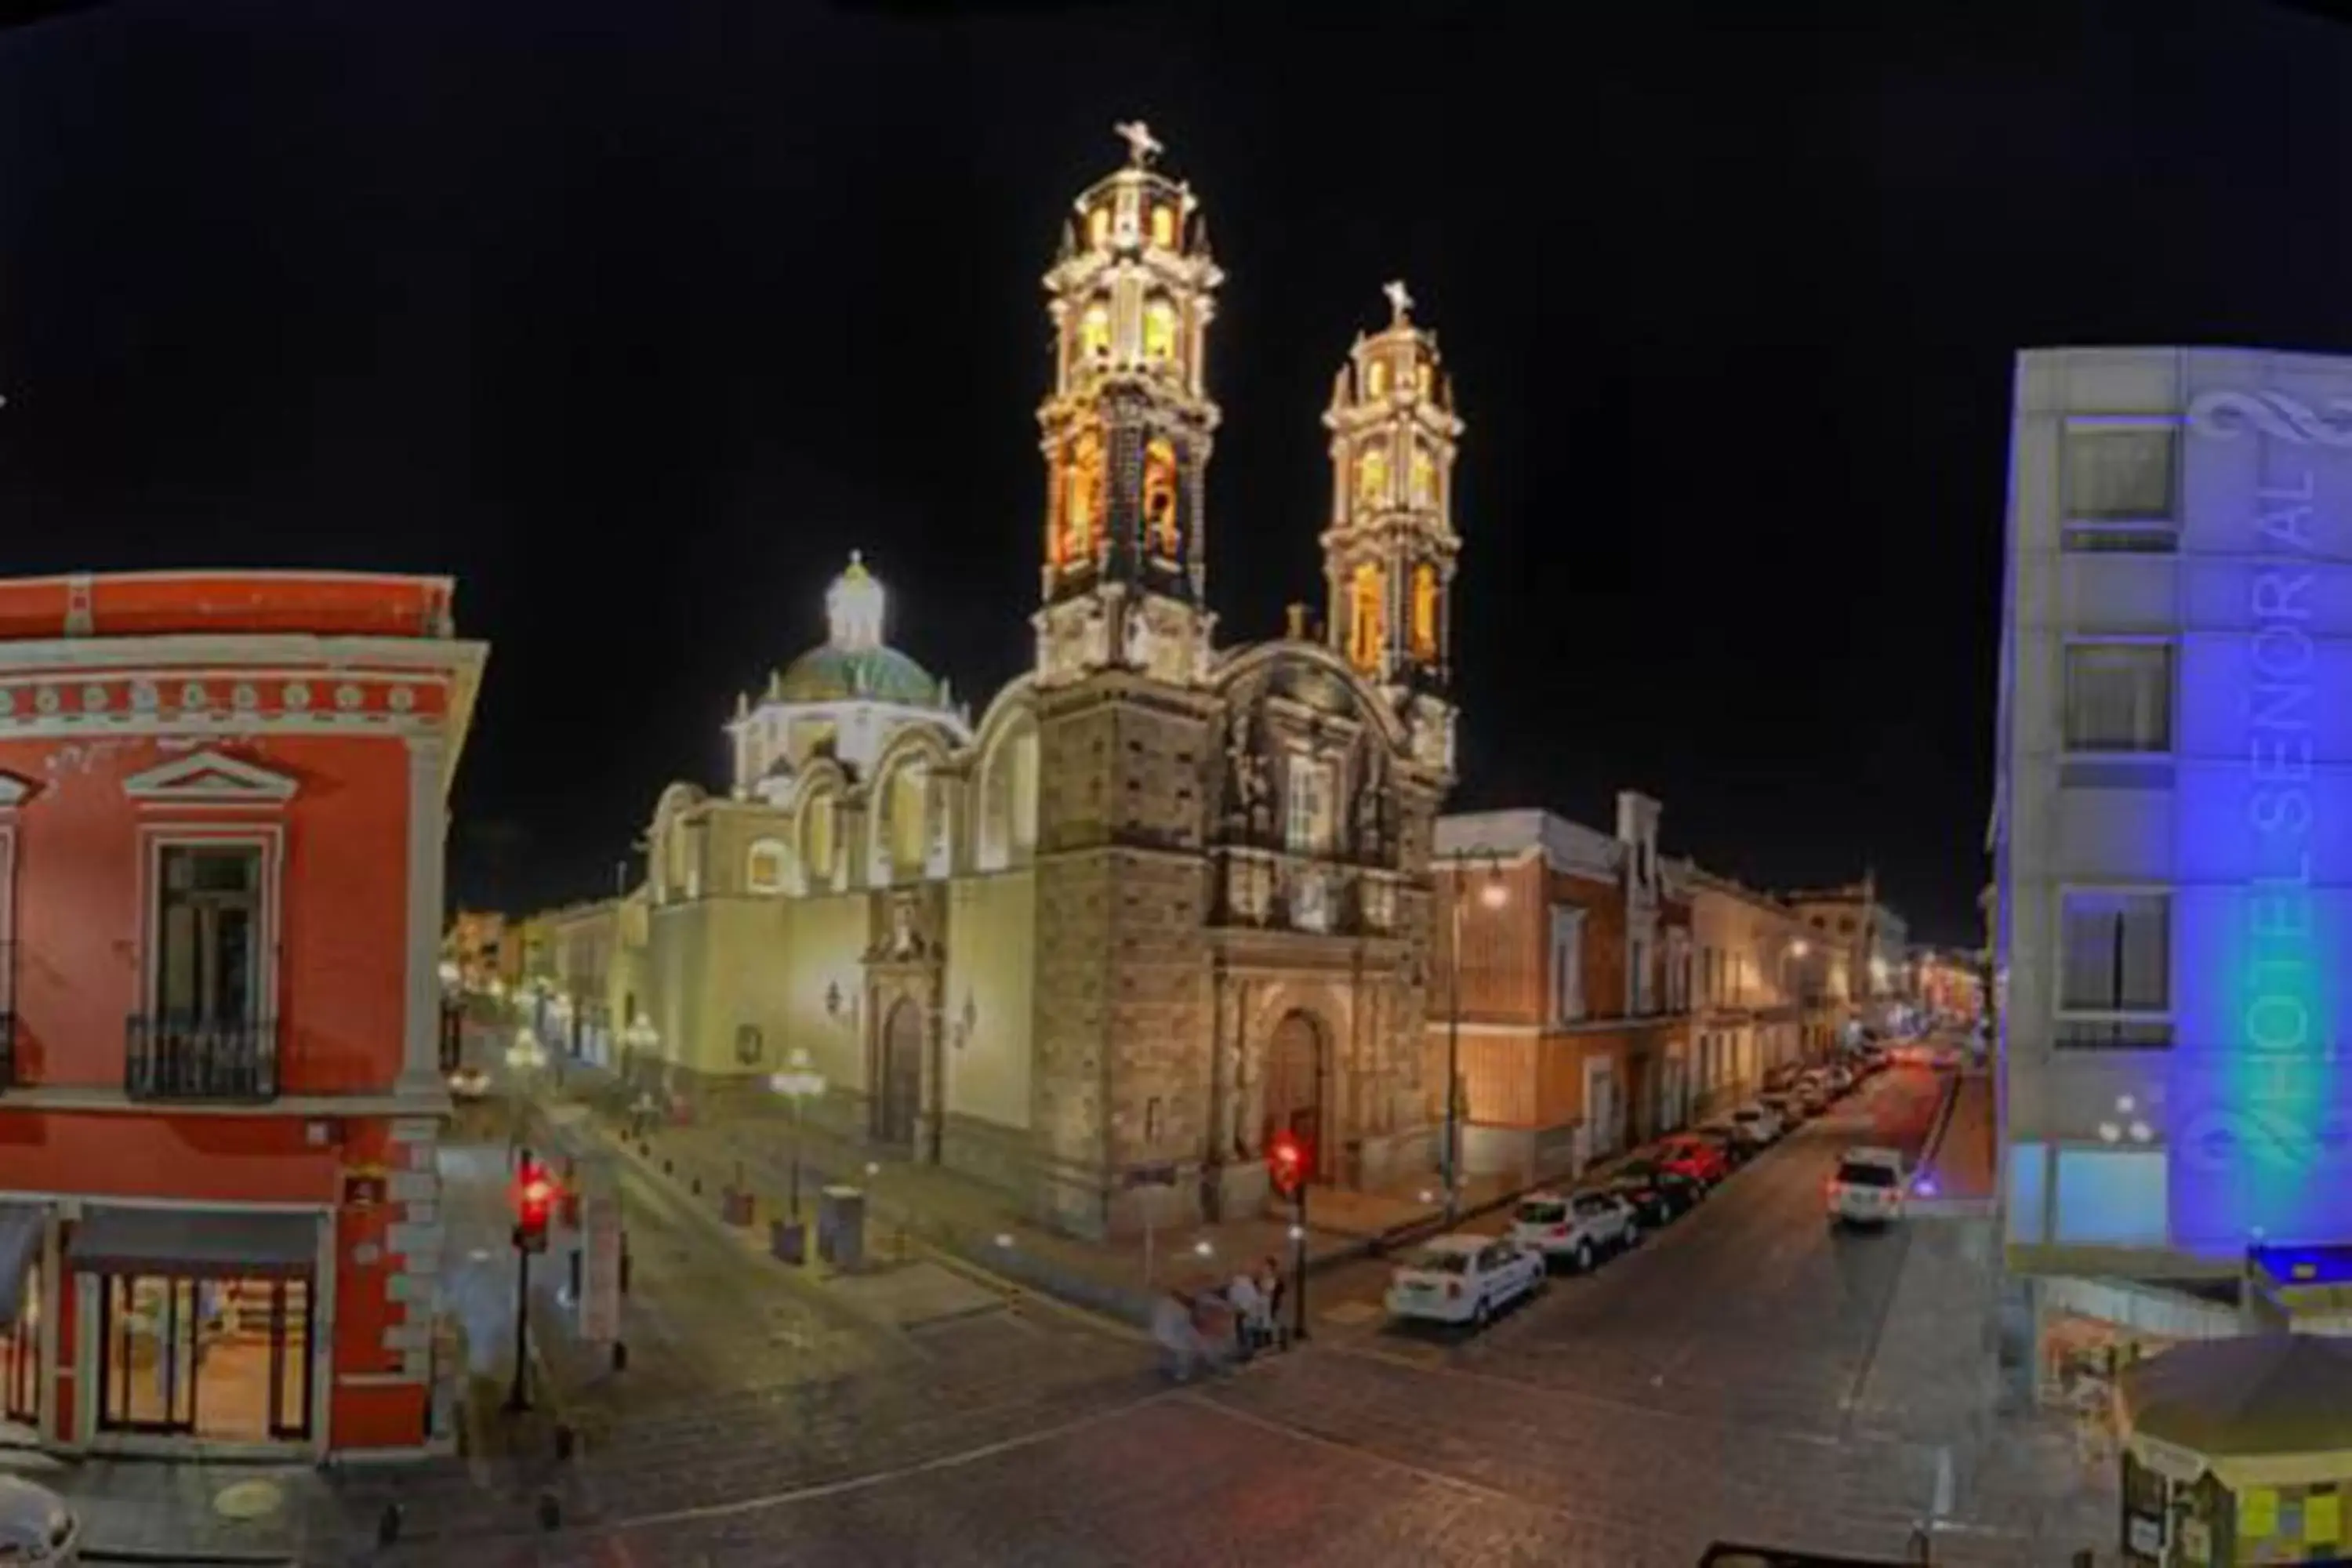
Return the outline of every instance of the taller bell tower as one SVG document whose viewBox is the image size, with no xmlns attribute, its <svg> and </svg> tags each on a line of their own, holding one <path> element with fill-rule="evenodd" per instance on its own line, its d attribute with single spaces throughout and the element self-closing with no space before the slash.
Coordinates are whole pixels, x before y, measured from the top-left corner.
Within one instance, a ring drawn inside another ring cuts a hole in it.
<svg viewBox="0 0 2352 1568">
<path fill-rule="evenodd" d="M 1204 391 L 1204 347 L 1221 274 L 1211 255 L 1204 223 L 1190 187 L 1158 172 L 1160 144 L 1140 122 L 1119 126 L 1129 161 L 1078 196 L 1055 265 L 1045 279 L 1055 336 L 1054 386 L 1038 411 L 1048 483 L 1035 668 L 1041 688 L 1069 682 L 1105 669 L 1130 669 L 1185 686 L 1204 679 L 1214 616 L 1205 607 L 1203 477 L 1220 413 Z"/>
<path fill-rule="evenodd" d="M 1383 331 L 1358 338 L 1337 377 L 1323 423 L 1331 435 L 1332 497 L 1328 523 L 1321 537 L 1328 588 L 1327 632 L 1335 648 L 1394 702 L 1414 731 L 1414 750 L 1421 760 L 1452 769 L 1454 710 L 1445 697 L 1451 676 L 1451 591 L 1461 543 L 1452 523 L 1453 473 L 1463 422 L 1454 414 L 1452 384 L 1443 367 L 1435 335 L 1412 321 L 1413 301 L 1402 281 L 1386 285 L 1391 321 Z"/>
</svg>

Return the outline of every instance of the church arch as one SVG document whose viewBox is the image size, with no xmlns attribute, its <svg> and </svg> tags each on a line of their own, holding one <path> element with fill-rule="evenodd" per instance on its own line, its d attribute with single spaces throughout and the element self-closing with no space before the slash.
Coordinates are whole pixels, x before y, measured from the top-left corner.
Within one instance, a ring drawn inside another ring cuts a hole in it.
<svg viewBox="0 0 2352 1568">
<path fill-rule="evenodd" d="M 1328 1147 L 1326 1105 L 1329 1085 L 1329 1032 L 1317 1016 L 1304 1008 L 1292 1008 L 1280 1016 L 1267 1037 L 1265 1050 L 1262 1146 L 1270 1146 L 1276 1138 L 1286 1133 L 1296 1139 L 1306 1152 L 1310 1178 L 1321 1178 L 1328 1173 L 1333 1152 Z"/>
<path fill-rule="evenodd" d="M 895 1148 L 911 1148 L 915 1142 L 921 1107 L 923 1033 L 922 1008 L 913 998 L 901 996 L 887 1009 L 877 1037 L 871 1132 L 876 1142 Z"/>
</svg>

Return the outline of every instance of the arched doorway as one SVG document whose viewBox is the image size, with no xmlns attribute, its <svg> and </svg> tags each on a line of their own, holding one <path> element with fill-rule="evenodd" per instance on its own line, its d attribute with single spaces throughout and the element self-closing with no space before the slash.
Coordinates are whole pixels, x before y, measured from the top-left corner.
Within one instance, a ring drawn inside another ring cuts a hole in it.
<svg viewBox="0 0 2352 1568">
<path fill-rule="evenodd" d="M 1276 1026 L 1266 1046 L 1264 1138 L 1268 1144 L 1277 1134 L 1287 1132 L 1305 1147 L 1310 1175 L 1319 1176 L 1328 1169 L 1328 1152 L 1323 1146 L 1323 1039 L 1321 1028 L 1309 1015 L 1296 1010 L 1285 1016 Z"/>
<path fill-rule="evenodd" d="M 901 997 L 887 1014 L 878 1046 L 874 1108 L 874 1133 L 877 1142 L 898 1147 L 912 1146 L 920 1108 L 922 1035 L 921 1011 L 912 1000 Z"/>
</svg>

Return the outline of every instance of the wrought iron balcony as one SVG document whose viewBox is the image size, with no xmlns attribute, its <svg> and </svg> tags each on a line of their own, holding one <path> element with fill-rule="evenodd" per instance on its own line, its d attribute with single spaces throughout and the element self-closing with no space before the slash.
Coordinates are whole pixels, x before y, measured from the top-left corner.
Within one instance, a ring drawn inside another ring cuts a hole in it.
<svg viewBox="0 0 2352 1568">
<path fill-rule="evenodd" d="M 268 1101 L 279 1093 L 278 1026 L 275 1019 L 209 1019 L 173 1015 L 131 1016 L 126 1026 L 125 1093 L 131 1100 L 169 1101 Z"/>
</svg>

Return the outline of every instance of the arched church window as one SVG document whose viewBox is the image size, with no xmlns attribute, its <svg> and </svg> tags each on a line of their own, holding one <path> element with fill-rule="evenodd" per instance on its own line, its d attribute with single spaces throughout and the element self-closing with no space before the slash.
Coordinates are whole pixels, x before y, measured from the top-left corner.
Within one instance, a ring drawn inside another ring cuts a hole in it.
<svg viewBox="0 0 2352 1568">
<path fill-rule="evenodd" d="M 1412 443 L 1409 477 L 1409 491 L 1412 505 L 1417 508 L 1428 507 L 1434 502 L 1435 475 L 1433 459 L 1426 443 L 1417 440 Z"/>
<path fill-rule="evenodd" d="M 830 795 L 824 795 L 809 800 L 803 807 L 803 857 L 812 888 L 830 889 L 835 874 L 835 802 Z"/>
<path fill-rule="evenodd" d="M 1165 299 L 1154 298 L 1146 304 L 1143 318 L 1143 348 L 1146 361 L 1157 363 L 1171 359 L 1175 353 L 1177 319 L 1173 304 Z"/>
<path fill-rule="evenodd" d="M 1384 577 L 1379 565 L 1366 561 L 1355 567 L 1350 583 L 1350 625 L 1349 644 L 1351 660 L 1360 668 L 1369 671 L 1377 668 L 1385 637 Z"/>
<path fill-rule="evenodd" d="M 1150 225 L 1150 241 L 1153 246 L 1164 249 L 1173 249 L 1175 242 L 1175 210 L 1171 205 L 1157 204 L 1151 207 Z"/>
<path fill-rule="evenodd" d="M 1143 511 L 1151 550 L 1161 557 L 1172 561 L 1178 557 L 1181 546 L 1179 521 L 1179 474 L 1176 452 L 1172 443 L 1164 437 L 1154 437 L 1146 446 L 1143 481 Z"/>
<path fill-rule="evenodd" d="M 1386 360 L 1373 359 L 1367 368 L 1367 398 L 1377 399 L 1386 395 L 1389 383 L 1389 371 Z"/>
<path fill-rule="evenodd" d="M 1089 358 L 1104 358 L 1109 355 L 1111 345 L 1111 320 L 1108 304 L 1098 300 L 1087 307 L 1081 317 L 1080 329 L 1080 345 L 1082 353 Z"/>
<path fill-rule="evenodd" d="M 1356 474 L 1358 503 L 1366 507 L 1378 507 L 1387 504 L 1389 485 L 1389 467 L 1387 454 L 1381 446 L 1377 444 L 1366 447 L 1358 457 Z"/>
<path fill-rule="evenodd" d="M 1425 359 L 1417 365 L 1415 373 L 1415 385 L 1420 395 L 1425 398 L 1432 395 L 1433 383 L 1433 366 Z"/>
<path fill-rule="evenodd" d="M 886 816 L 887 870 L 891 881 L 920 876 L 929 850 L 928 810 L 929 800 L 928 769 L 911 762 L 896 769 L 892 774 L 887 797 Z"/>
<path fill-rule="evenodd" d="M 748 891 L 760 894 L 780 893 L 785 889 L 786 852 L 782 844 L 771 838 L 754 842 L 748 852 L 745 880 Z"/>
<path fill-rule="evenodd" d="M 1057 564 L 1069 565 L 1090 560 L 1095 552 L 1107 503 L 1107 464 L 1100 432 L 1091 427 L 1081 430 L 1072 440 L 1063 476 L 1064 492 L 1061 504 L 1062 529 L 1055 555 Z"/>
<path fill-rule="evenodd" d="M 1107 205 L 1097 205 L 1087 216 L 1087 234 L 1089 246 L 1098 249 L 1108 243 L 1111 213 Z"/>
<path fill-rule="evenodd" d="M 1426 658 L 1435 657 L 1438 641 L 1439 584 L 1437 569 L 1431 563 L 1422 563 L 1415 566 L 1412 577 L 1411 628 L 1412 650 L 1417 656 Z"/>
</svg>

